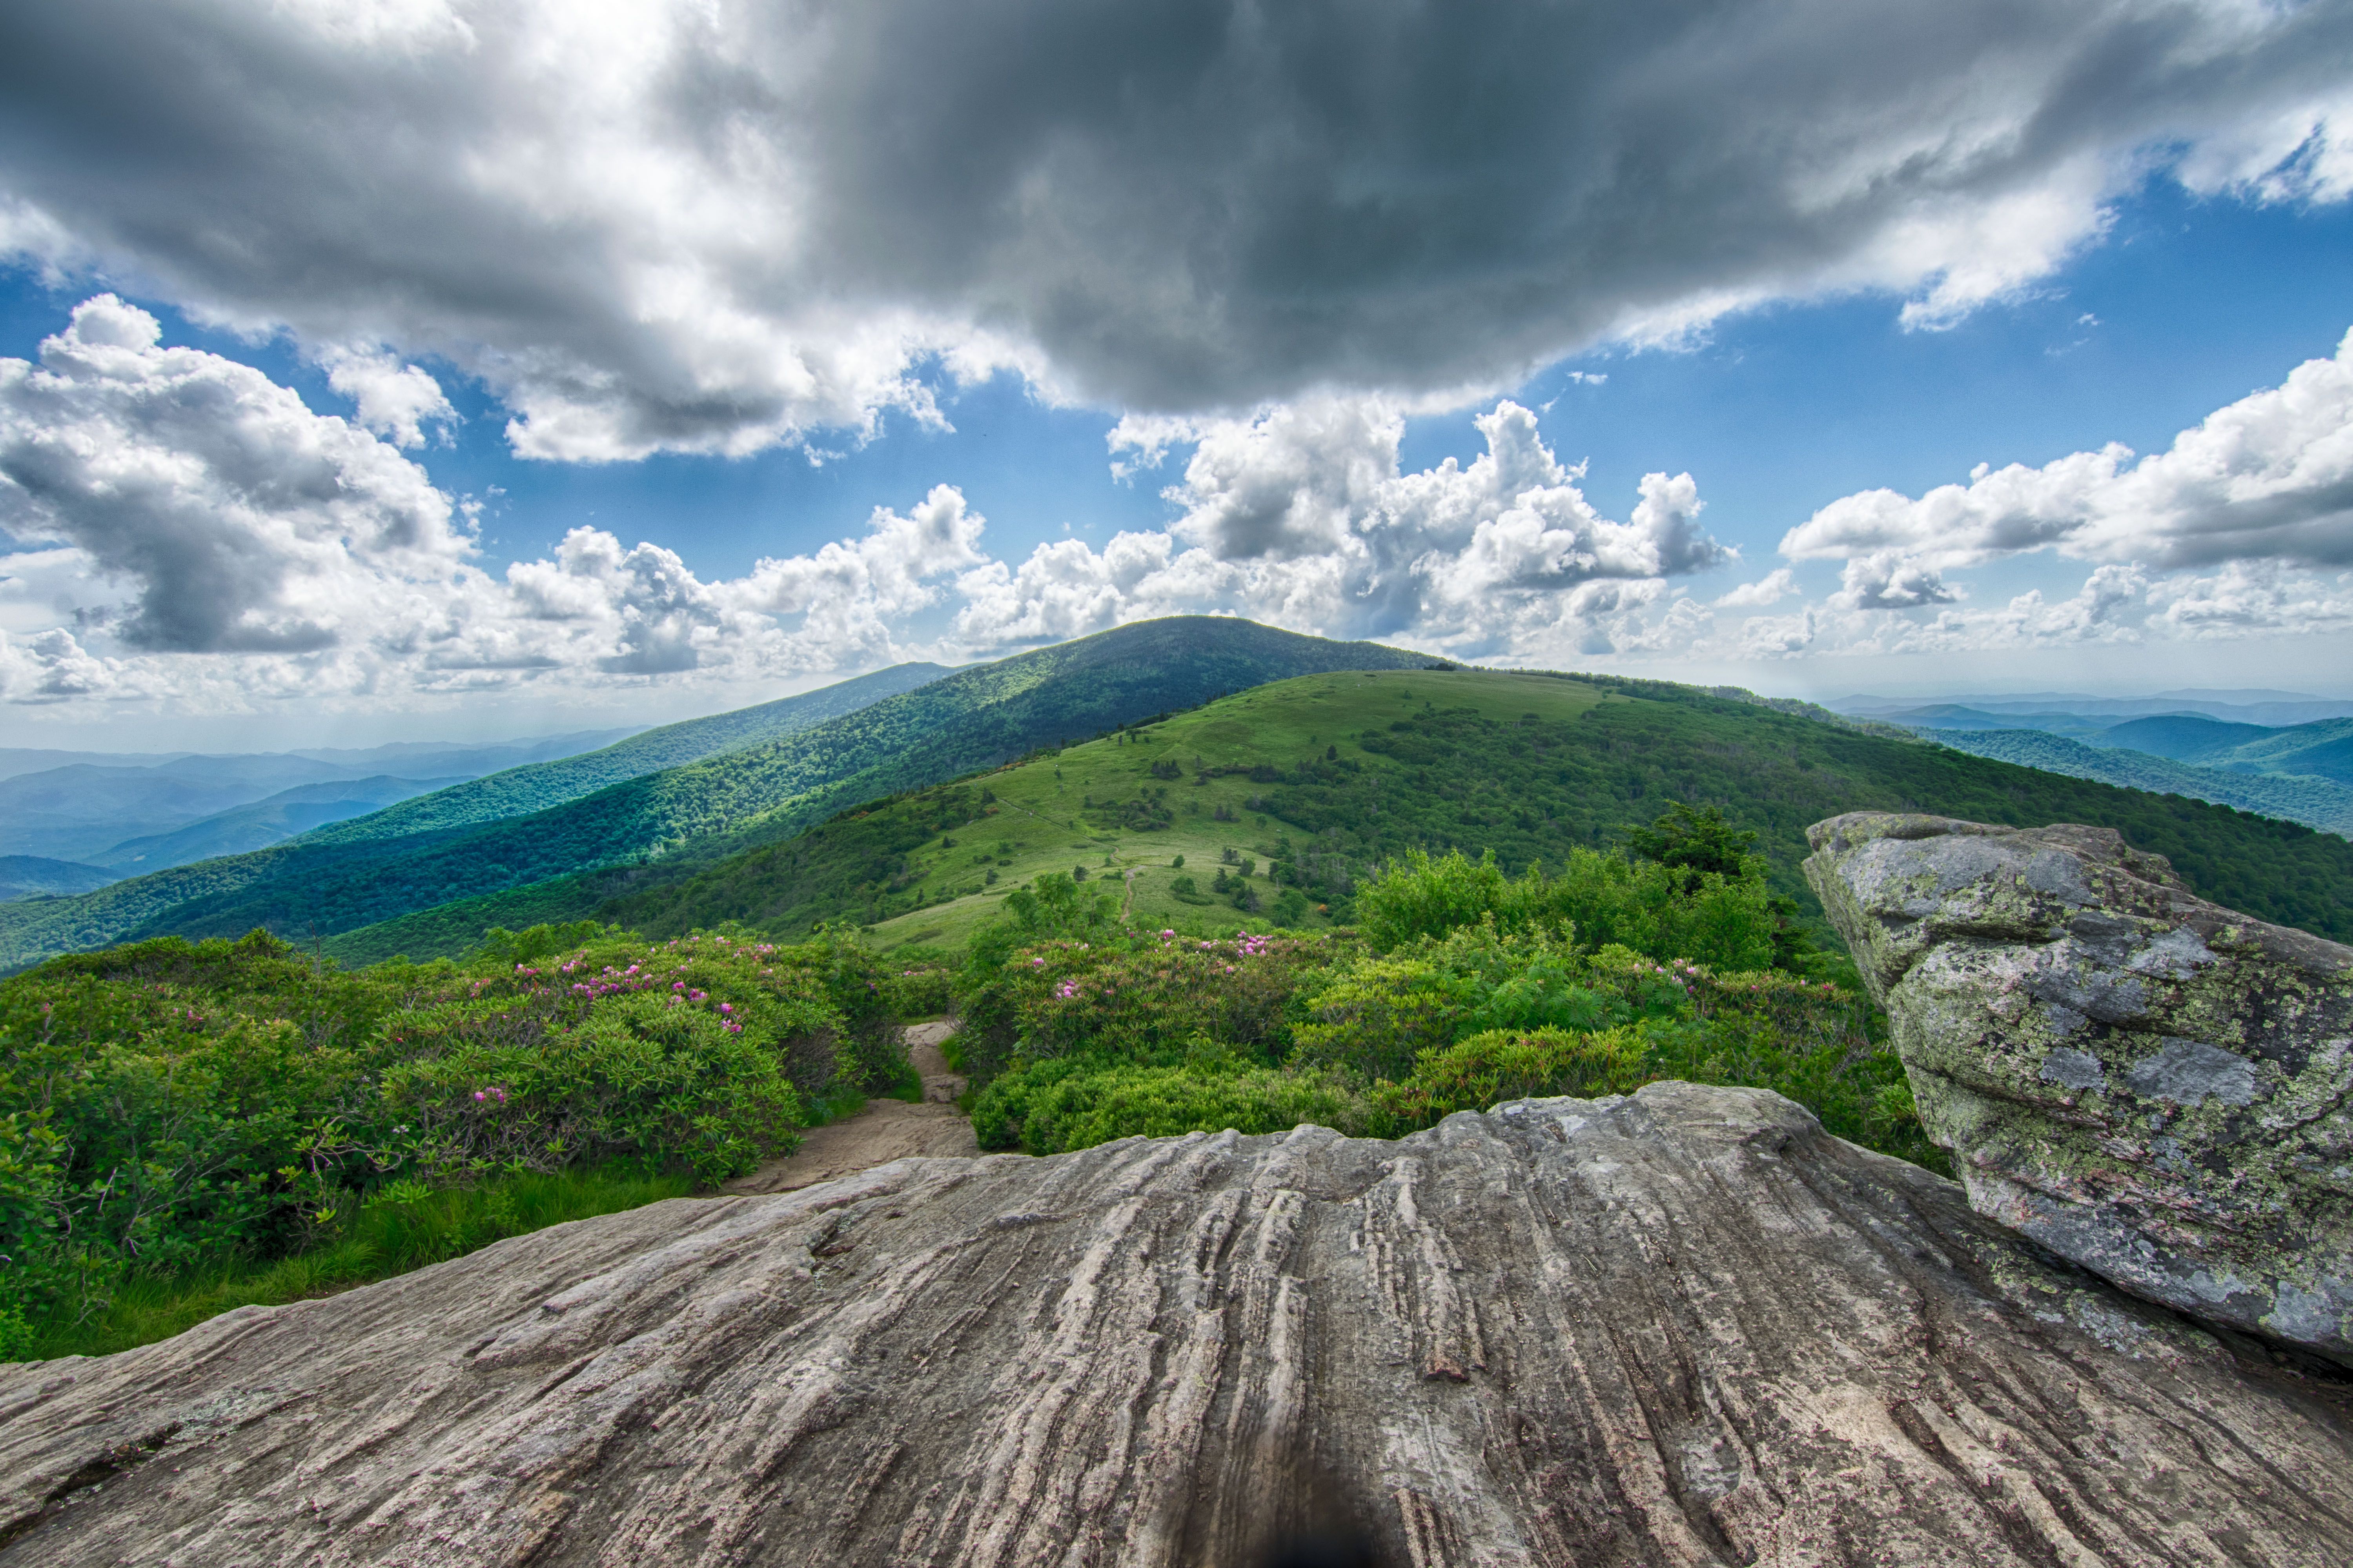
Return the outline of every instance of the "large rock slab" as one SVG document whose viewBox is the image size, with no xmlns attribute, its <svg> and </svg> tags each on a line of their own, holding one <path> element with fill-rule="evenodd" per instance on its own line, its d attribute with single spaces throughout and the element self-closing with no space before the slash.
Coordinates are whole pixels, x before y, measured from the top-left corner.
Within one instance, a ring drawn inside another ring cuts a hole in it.
<svg viewBox="0 0 2353 1568">
<path fill-rule="evenodd" d="M 1358 1550 L 1288 1560 L 1396 1564 L 2331 1564 L 2353 1562 L 2353 1433 L 2343 1381 L 2222 1342 L 2064 1264 L 1972 1211 L 1952 1183 L 1828 1137 L 1802 1109 L 1768 1093 L 1662 1083 L 1624 1100 L 1521 1101 L 1394 1143 L 1324 1131 L 1125 1142 L 1065 1156 L 907 1161 L 797 1194 L 674 1202 L 511 1240 L 470 1258 L 324 1301 L 233 1313 L 170 1342 L 111 1358 L 0 1370 L 0 1564 L 1082 1564 L 1258 1563 L 1304 1536 Z"/>
<path fill-rule="evenodd" d="M 2026 831 L 1922 816 L 1856 813 L 1814 826 L 1806 872 L 1890 1018 L 1927 1131 L 1951 1151 L 1975 1206 L 2137 1294 L 2212 1321 L 2353 1361 L 2353 949 L 2255 920 L 2191 895 L 2163 858 L 2132 851 L 2113 830 L 2063 825 Z"/>
</svg>

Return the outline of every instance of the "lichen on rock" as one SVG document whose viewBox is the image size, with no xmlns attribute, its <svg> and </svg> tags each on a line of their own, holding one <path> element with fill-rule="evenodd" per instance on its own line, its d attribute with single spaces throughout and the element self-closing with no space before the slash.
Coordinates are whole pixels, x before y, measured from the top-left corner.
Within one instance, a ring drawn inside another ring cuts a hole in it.
<svg viewBox="0 0 2353 1568">
<path fill-rule="evenodd" d="M 2114 830 L 2075 826 L 2020 829 L 1916 815 L 1854 813 L 1814 826 L 1806 873 L 1892 1023 L 1925 1127 L 1950 1151 L 1974 1206 L 2137 1294 L 2201 1318 L 2353 1361 L 2353 950 L 2223 908 L 2192 895 L 2163 858 L 2132 850 Z"/>
</svg>

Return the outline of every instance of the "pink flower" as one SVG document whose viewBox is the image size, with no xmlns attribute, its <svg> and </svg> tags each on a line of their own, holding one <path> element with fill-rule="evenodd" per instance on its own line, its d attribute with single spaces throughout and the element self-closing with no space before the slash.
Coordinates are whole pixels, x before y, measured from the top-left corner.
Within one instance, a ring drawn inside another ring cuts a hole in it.
<svg viewBox="0 0 2353 1568">
<path fill-rule="evenodd" d="M 478 1089 L 474 1091 L 473 1098 L 477 1102 L 484 1101 L 486 1097 L 483 1091 Z"/>
<path fill-rule="evenodd" d="M 681 981 L 673 983 L 673 990 L 676 992 L 683 992 L 686 988 L 684 983 Z"/>
<path fill-rule="evenodd" d="M 732 1005 L 728 1003 L 723 1002 L 720 1004 L 719 1011 L 723 1015 L 732 1014 Z"/>
</svg>

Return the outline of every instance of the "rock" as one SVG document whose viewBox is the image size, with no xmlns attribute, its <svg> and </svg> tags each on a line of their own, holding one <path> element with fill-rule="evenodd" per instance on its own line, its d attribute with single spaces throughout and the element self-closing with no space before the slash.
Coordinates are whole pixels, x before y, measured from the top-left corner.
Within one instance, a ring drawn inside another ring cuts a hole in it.
<svg viewBox="0 0 2353 1568">
<path fill-rule="evenodd" d="M 2132 851 L 2113 830 L 2071 826 L 2022 830 L 1926 816 L 1857 812 L 1814 826 L 1806 872 L 1891 1021 L 1926 1131 L 1955 1157 L 1975 1207 L 2137 1294 L 2201 1318 L 2353 1362 L 2353 949 L 2216 906 L 2189 893 L 2163 858 Z"/>
<path fill-rule="evenodd" d="M 2336 1564 L 2353 1561 L 2353 1429 L 2345 1379 L 2203 1331 L 2084 1274 L 1973 1212 L 1952 1183 L 1830 1138 L 1802 1109 L 1766 1092 L 1659 1083 L 1629 1099 L 1521 1101 L 1392 1143 L 1323 1131 L 1126 1141 L 1060 1157 L 911 1160 L 791 1194 L 677 1201 L 512 1239 L 470 1257 L 327 1300 L 230 1313 L 168 1342 L 111 1357 L 0 1370 L 0 1565 L 211 1564 L 1250 1564 L 1282 1559 L 1395 1564 Z"/>
</svg>

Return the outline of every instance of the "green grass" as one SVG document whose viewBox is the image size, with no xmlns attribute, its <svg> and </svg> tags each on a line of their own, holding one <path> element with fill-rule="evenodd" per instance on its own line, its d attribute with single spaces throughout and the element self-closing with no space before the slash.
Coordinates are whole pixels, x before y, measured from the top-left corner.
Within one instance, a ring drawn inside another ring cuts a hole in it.
<svg viewBox="0 0 2353 1568">
<path fill-rule="evenodd" d="M 166 1276 L 133 1273 L 124 1279 L 105 1309 L 79 1321 L 35 1321 L 17 1360 L 106 1354 L 164 1340 L 225 1311 L 248 1305 L 273 1306 L 335 1293 L 452 1258 L 507 1237 L 689 1194 L 693 1185 L 685 1175 L 648 1176 L 624 1168 L 510 1175 L 475 1187 L 420 1192 L 363 1207 L 333 1239 L 291 1257 L 266 1263 L 231 1256 Z"/>
<path fill-rule="evenodd" d="M 2185 798 L 2067 777 L 1690 687 L 1514 672 L 1408 670 L 1307 676 L 1258 688 L 1133 731 L 847 812 L 796 838 L 735 855 L 675 882 L 627 893 L 597 907 L 598 917 L 664 935 L 735 919 L 784 936 L 845 916 L 871 926 L 878 947 L 961 948 L 1016 887 L 1046 871 L 1121 879 L 1131 925 L 1204 936 L 1269 927 L 1276 889 L 1263 873 L 1283 843 L 1307 864 L 1306 892 L 1334 911 L 1284 923 L 1312 932 L 1345 916 L 1345 885 L 1409 847 L 1494 849 L 1509 870 L 1611 842 L 1673 801 L 1718 805 L 1741 827 L 1757 829 L 1775 891 L 1814 908 L 1799 873 L 1809 824 L 1855 809 L 1916 811 L 2026 826 L 2071 821 L 2116 827 L 2137 847 L 2168 856 L 2196 892 L 2232 907 L 2342 941 L 2353 937 L 2353 844 L 2296 826 Z M 1226 849 L 1257 860 L 1264 912 L 1246 917 L 1208 889 Z M 1267 763 L 1270 782 L 1215 769 Z M 1188 902 L 1172 883 L 1191 875 L 1204 898 Z M 1136 810 L 1145 790 L 1166 811 Z M 1151 767 L 1174 763 L 1178 777 L 1155 778 Z"/>
</svg>

